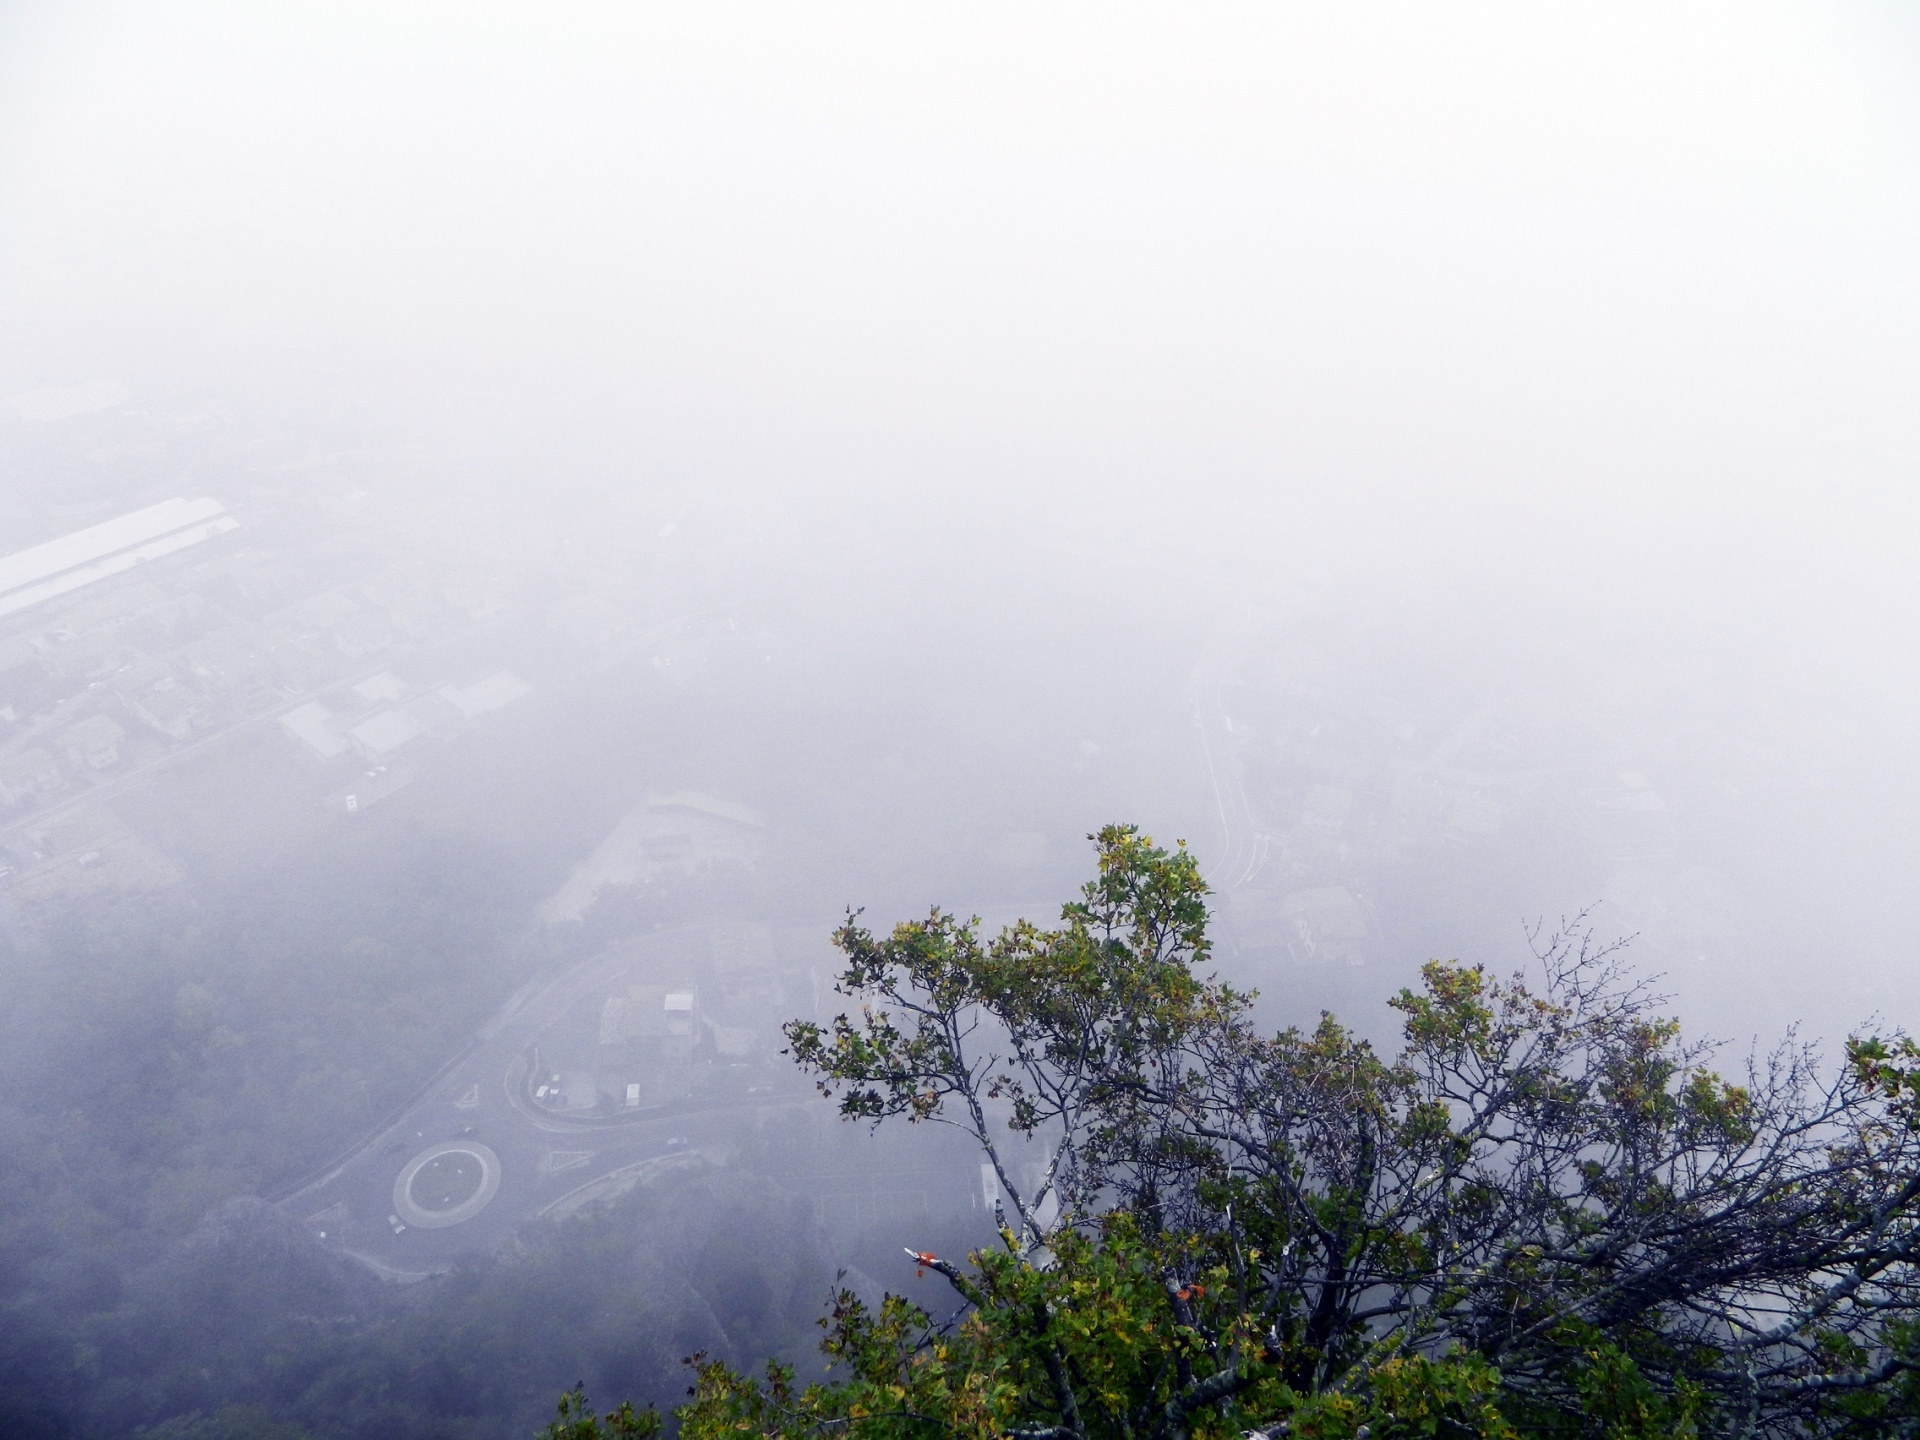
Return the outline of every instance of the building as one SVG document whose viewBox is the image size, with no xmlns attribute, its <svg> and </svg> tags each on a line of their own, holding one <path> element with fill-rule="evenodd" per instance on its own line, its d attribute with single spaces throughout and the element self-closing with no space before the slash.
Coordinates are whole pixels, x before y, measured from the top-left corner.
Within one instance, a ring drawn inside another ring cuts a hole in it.
<svg viewBox="0 0 1920 1440">
<path fill-rule="evenodd" d="M 369 704 L 399 701 L 406 695 L 411 688 L 390 670 L 381 672 L 352 686 L 355 695 Z"/>
<path fill-rule="evenodd" d="M 34 748 L 0 761 L 0 804 L 16 806 L 26 802 L 48 799 L 66 787 L 66 778 L 56 758 L 47 750 Z"/>
<path fill-rule="evenodd" d="M 376 713 L 353 727 L 348 733 L 353 743 L 368 760 L 380 761 L 426 732 L 426 727 L 404 710 L 387 709 Z"/>
<path fill-rule="evenodd" d="M 118 761 L 126 731 L 107 715 L 96 715 L 64 730 L 58 741 L 69 762 L 77 768 L 93 770 L 105 769 Z"/>
<path fill-rule="evenodd" d="M 347 751 L 350 743 L 343 733 L 337 716 L 320 702 L 308 702 L 282 715 L 279 722 L 284 732 L 295 741 L 305 746 L 321 760 L 328 760 Z"/>
<path fill-rule="evenodd" d="M 195 729 L 204 727 L 211 721 L 211 709 L 204 697 L 184 685 L 177 679 L 170 676 L 142 689 L 123 693 L 124 702 L 135 716 L 169 739 L 183 741 L 189 739 Z"/>
<path fill-rule="evenodd" d="M 530 687 L 508 672 L 502 670 L 472 685 L 463 687 L 441 687 L 439 695 L 456 707 L 462 716 L 469 718 L 501 709 L 531 693 Z"/>
<path fill-rule="evenodd" d="M 757 862 L 765 819 L 752 807 L 691 791 L 650 794 L 647 800 L 628 813 L 593 852 L 575 868 L 561 888 L 540 907 L 539 914 L 549 924 L 581 919 L 607 888 L 645 886 L 730 867 L 750 867 Z"/>
<path fill-rule="evenodd" d="M 392 631 L 385 621 L 373 613 L 362 610 L 348 616 L 333 627 L 332 638 L 336 649 L 348 659 L 357 659 L 376 652 L 389 646 L 393 639 Z"/>
<path fill-rule="evenodd" d="M 596 1087 L 604 1102 L 616 1108 L 636 1108 L 684 1095 L 691 1087 L 693 1061 L 703 1030 L 695 989 L 639 985 L 606 1000 L 601 1010 L 596 1061 Z"/>
<path fill-rule="evenodd" d="M 87 529 L 0 558 L 0 616 L 15 613 L 222 534 L 239 526 L 218 501 L 207 498 L 192 500 L 175 498 Z"/>
<path fill-rule="evenodd" d="M 752 923 L 719 923 L 709 927 L 708 936 L 712 952 L 712 977 L 719 993 L 716 1005 L 731 1021 L 746 1017 L 759 1019 L 778 1015 L 785 1001 L 772 932 L 768 925 Z"/>
<path fill-rule="evenodd" d="M 251 634 L 239 627 L 229 627 L 210 635 L 186 648 L 184 657 L 188 667 L 207 689 L 243 711 L 255 711 L 272 706 L 279 698 L 277 674 L 270 658 L 271 640 Z"/>
<path fill-rule="evenodd" d="M 106 630 L 94 630 L 82 633 L 68 635 L 45 647 L 43 664 L 51 676 L 68 683 L 98 679 L 114 674 L 129 662 L 131 653 L 114 632 Z"/>
<path fill-rule="evenodd" d="M 426 732 L 446 729 L 460 724 L 465 717 L 455 704 L 439 693 L 430 691 L 411 699 L 402 708 L 407 715 Z"/>
</svg>

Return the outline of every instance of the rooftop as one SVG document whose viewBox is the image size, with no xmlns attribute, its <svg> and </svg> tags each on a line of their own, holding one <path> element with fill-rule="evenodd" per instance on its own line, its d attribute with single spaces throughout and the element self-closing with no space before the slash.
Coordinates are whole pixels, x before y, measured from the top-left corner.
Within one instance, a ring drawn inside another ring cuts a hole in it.
<svg viewBox="0 0 1920 1440">
<path fill-rule="evenodd" d="M 281 716 L 279 723 L 290 737 L 306 745 L 322 759 L 330 759 L 349 748 L 334 714 L 319 702 L 308 702 Z"/>
<path fill-rule="evenodd" d="M 425 727 L 404 711 L 390 709 L 379 712 L 357 725 L 349 732 L 352 738 L 366 753 L 378 757 L 397 749 L 425 733 Z"/>
<path fill-rule="evenodd" d="M 459 709 L 462 715 L 469 718 L 502 708 L 531 693 L 530 687 L 508 672 L 501 671 L 468 687 L 443 687 L 439 693 Z"/>
<path fill-rule="evenodd" d="M 100 580 L 238 527 L 219 502 L 207 497 L 192 501 L 176 498 L 0 558 L 0 615 L 15 613 Z"/>
</svg>

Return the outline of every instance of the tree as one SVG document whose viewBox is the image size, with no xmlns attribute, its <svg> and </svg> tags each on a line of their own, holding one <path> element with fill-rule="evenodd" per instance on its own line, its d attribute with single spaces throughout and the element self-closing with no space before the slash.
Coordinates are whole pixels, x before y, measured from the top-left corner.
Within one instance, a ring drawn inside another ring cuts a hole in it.
<svg viewBox="0 0 1920 1440">
<path fill-rule="evenodd" d="M 958 1124 L 977 1139 L 1005 1195 L 1000 1247 L 960 1262 L 917 1256 L 952 1282 L 963 1310 L 944 1326 L 896 1298 L 873 1310 L 838 1296 L 825 1343 L 841 1378 L 801 1390 L 777 1367 L 759 1384 L 704 1361 L 680 1427 L 693 1436 L 958 1433 L 1038 1440 L 1178 1440 L 1251 1431 L 1305 1435 L 1862 1435 L 1912 1430 L 1920 1201 L 1920 1051 L 1904 1038 L 1856 1040 L 1837 1069 L 1790 1040 L 1727 1082 L 1623 966 L 1617 947 L 1595 945 L 1579 921 L 1536 944 L 1537 974 L 1500 982 L 1479 967 L 1437 961 L 1395 999 L 1405 1044 L 1389 1059 L 1325 1014 L 1314 1028 L 1262 1036 L 1249 1020 L 1252 998 L 1206 975 L 1206 887 L 1185 849 L 1163 850 L 1128 826 L 1096 835 L 1099 873 L 1051 930 L 1021 923 L 994 936 L 941 911 L 877 937 L 852 916 L 835 937 L 848 962 L 839 987 L 856 1005 L 828 1026 L 789 1023 L 790 1051 L 851 1120 Z"/>
</svg>

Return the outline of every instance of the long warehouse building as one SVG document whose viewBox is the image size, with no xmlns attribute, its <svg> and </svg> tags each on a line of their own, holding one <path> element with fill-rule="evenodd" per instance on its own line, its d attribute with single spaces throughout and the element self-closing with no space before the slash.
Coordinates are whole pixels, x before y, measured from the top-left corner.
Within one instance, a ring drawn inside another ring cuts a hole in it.
<svg viewBox="0 0 1920 1440">
<path fill-rule="evenodd" d="M 171 499 L 104 523 L 0 558 L 0 616 L 13 614 L 236 528 L 239 524 L 218 501 L 205 497 L 193 500 Z"/>
</svg>

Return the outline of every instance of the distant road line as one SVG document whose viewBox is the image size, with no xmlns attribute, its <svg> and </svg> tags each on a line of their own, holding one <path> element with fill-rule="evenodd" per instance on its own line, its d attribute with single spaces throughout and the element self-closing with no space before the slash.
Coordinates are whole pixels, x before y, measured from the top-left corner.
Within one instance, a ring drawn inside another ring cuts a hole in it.
<svg viewBox="0 0 1920 1440">
<path fill-rule="evenodd" d="M 88 789 L 0 826 L 0 836 L 6 836 L 33 825 L 48 822 L 88 803 L 108 801 L 156 773 L 193 758 L 310 702 L 313 696 L 304 694 L 286 700 L 275 708 L 233 722 L 183 747 L 149 761 L 135 769 L 93 785 Z M 388 668 L 382 665 L 337 683 L 345 685 L 358 684 Z"/>
<path fill-rule="evenodd" d="M 638 962 L 646 943 L 705 927 L 675 923 L 617 942 L 542 982 L 535 980 L 517 990 L 459 1049 L 370 1129 L 362 1130 L 354 1142 L 296 1180 L 261 1196 L 276 1206 L 329 1183 L 357 1162 L 451 1075 L 487 1047 L 501 1044 L 507 1032 L 517 1021 L 543 1031 L 610 972 L 616 974 Z M 506 1038 L 513 1056 L 500 1075 L 509 1109 L 534 1129 L 551 1135 L 627 1131 L 645 1124 L 690 1120 L 794 1104 L 792 1095 L 745 1096 L 719 1103 L 659 1106 L 607 1116 L 577 1117 L 532 1111 L 518 1092 L 515 1073 L 524 1062 L 523 1043 Z"/>
<path fill-rule="evenodd" d="M 1223 835 L 1223 853 L 1206 878 L 1216 892 L 1227 892 L 1247 883 L 1260 868 L 1263 858 L 1259 838 L 1243 786 L 1229 756 L 1216 757 L 1209 733 L 1211 716 L 1225 717 L 1217 670 L 1224 662 L 1224 652 L 1232 640 L 1223 634 L 1210 645 L 1195 670 L 1192 704 L 1197 737 Z M 1233 634 L 1246 630 L 1247 622 L 1243 617 Z"/>
<path fill-rule="evenodd" d="M 306 1173 L 291 1184 L 266 1193 L 260 1198 L 277 1205 L 307 1190 L 324 1184 L 346 1168 L 396 1124 L 454 1070 L 473 1055 L 482 1042 L 477 1034 L 468 1038 L 467 1043 L 373 1127 L 321 1166 Z"/>
</svg>

